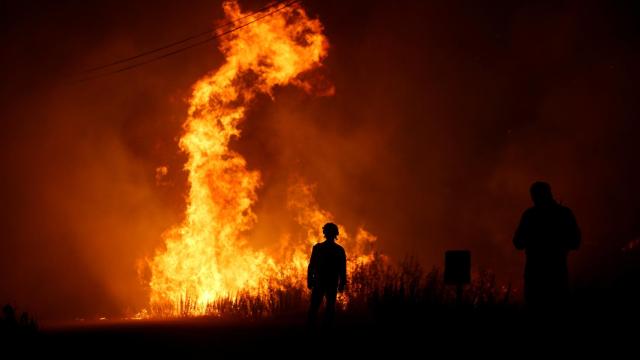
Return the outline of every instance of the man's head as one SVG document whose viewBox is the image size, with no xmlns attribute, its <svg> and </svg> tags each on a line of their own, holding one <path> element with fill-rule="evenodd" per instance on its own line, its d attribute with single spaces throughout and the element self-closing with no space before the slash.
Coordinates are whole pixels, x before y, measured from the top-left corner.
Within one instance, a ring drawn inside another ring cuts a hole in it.
<svg viewBox="0 0 640 360">
<path fill-rule="evenodd" d="M 335 241 L 339 233 L 337 225 L 333 223 L 326 223 L 322 228 L 325 239 L 329 241 Z"/>
<path fill-rule="evenodd" d="M 532 184 L 530 188 L 530 192 L 531 198 L 535 206 L 542 206 L 554 203 L 553 195 L 551 191 L 551 187 L 547 182 L 537 181 Z"/>
</svg>

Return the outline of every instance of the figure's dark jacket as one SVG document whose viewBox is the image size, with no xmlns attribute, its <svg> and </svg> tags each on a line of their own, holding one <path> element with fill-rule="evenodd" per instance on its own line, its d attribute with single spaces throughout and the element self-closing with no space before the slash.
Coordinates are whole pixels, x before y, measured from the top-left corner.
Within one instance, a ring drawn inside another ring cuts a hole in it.
<svg viewBox="0 0 640 360">
<path fill-rule="evenodd" d="M 566 277 L 567 271 L 567 256 L 569 251 L 579 248 L 581 240 L 581 234 L 572 211 L 568 208 L 554 202 L 543 206 L 535 206 L 528 209 L 524 212 L 513 239 L 514 246 L 520 250 L 524 250 L 526 254 L 525 279 L 533 277 L 548 278 Z"/>
<path fill-rule="evenodd" d="M 346 255 L 344 249 L 339 245 L 332 241 L 324 241 L 313 246 L 311 257 L 308 267 L 307 277 L 307 281 L 309 288 L 316 288 L 329 290 L 343 288 L 346 284 L 347 279 L 346 274 Z"/>
</svg>

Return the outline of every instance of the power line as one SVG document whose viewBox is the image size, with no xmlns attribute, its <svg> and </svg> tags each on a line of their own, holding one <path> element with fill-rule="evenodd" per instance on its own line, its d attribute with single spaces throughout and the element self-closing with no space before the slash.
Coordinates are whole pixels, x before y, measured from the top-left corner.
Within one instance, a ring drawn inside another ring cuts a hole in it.
<svg viewBox="0 0 640 360">
<path fill-rule="evenodd" d="M 205 35 L 211 35 L 216 30 L 221 29 L 255 15 L 255 14 L 266 10 L 285 1 L 283 0 L 276 1 L 273 1 L 252 13 L 231 21 L 229 21 L 221 25 L 206 30 L 171 43 L 167 44 L 163 46 L 146 51 L 139 54 L 98 66 L 97 66 L 81 71 L 81 73 L 90 73 L 127 62 L 164 50 L 174 47 L 176 45 L 182 44 L 201 37 Z"/>
<path fill-rule="evenodd" d="M 179 48 L 175 50 L 147 60 L 123 67 L 113 71 L 83 78 L 70 82 L 73 83 L 80 83 L 115 74 L 139 67 L 165 58 L 185 51 L 195 47 L 209 42 L 214 39 L 219 38 L 248 26 L 260 20 L 272 15 L 293 5 L 302 1 L 303 0 L 295 0 L 289 2 L 278 8 L 261 16 L 258 17 L 251 21 L 221 33 L 215 34 L 195 43 Z"/>
</svg>

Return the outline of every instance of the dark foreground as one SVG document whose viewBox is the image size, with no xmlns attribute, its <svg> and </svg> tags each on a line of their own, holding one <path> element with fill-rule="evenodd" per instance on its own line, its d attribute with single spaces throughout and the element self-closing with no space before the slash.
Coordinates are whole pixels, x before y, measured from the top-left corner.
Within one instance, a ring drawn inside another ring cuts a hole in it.
<svg viewBox="0 0 640 360">
<path fill-rule="evenodd" d="M 247 355 L 289 357 L 318 357 L 331 354 L 335 355 L 378 356 L 385 354 L 404 357 L 420 358 L 438 354 L 510 357 L 531 354 L 547 355 L 604 354 L 608 356 L 637 353 L 640 342 L 640 324 L 636 313 L 612 310 L 595 312 L 587 309 L 559 314 L 533 314 L 520 310 L 481 311 L 468 309 L 447 309 L 428 313 L 407 314 L 373 319 L 342 314 L 331 331 L 313 331 L 306 328 L 303 314 L 296 314 L 275 319 L 249 320 L 196 319 L 165 321 L 138 321 L 116 322 L 107 321 L 90 324 L 75 324 L 60 326 L 43 326 L 37 333 L 12 339 L 2 346 L 6 349 L 15 349 L 18 356 L 61 357 L 143 356 L 187 358 L 199 357 L 224 358 Z"/>
</svg>

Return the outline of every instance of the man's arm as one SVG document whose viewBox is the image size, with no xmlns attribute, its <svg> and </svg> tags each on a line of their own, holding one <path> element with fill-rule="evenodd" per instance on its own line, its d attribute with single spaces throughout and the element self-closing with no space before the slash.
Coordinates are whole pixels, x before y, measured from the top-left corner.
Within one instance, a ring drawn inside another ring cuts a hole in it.
<svg viewBox="0 0 640 360">
<path fill-rule="evenodd" d="M 340 277 L 339 281 L 338 290 L 339 292 L 343 292 L 345 288 L 347 283 L 346 264 L 346 255 L 343 249 L 341 253 L 340 266 L 340 273 L 339 271 Z"/>
<path fill-rule="evenodd" d="M 525 211 L 522 216 L 519 224 L 514 235 L 513 242 L 514 245 L 517 250 L 524 250 L 527 246 L 527 239 L 529 236 L 529 218 L 528 213 L 529 212 Z"/>
<path fill-rule="evenodd" d="M 316 254 L 316 250 L 315 245 L 312 249 L 312 251 L 308 267 L 307 276 L 307 286 L 310 290 L 311 289 L 313 288 L 315 283 L 316 269 L 316 259 L 317 255 Z"/>
</svg>

